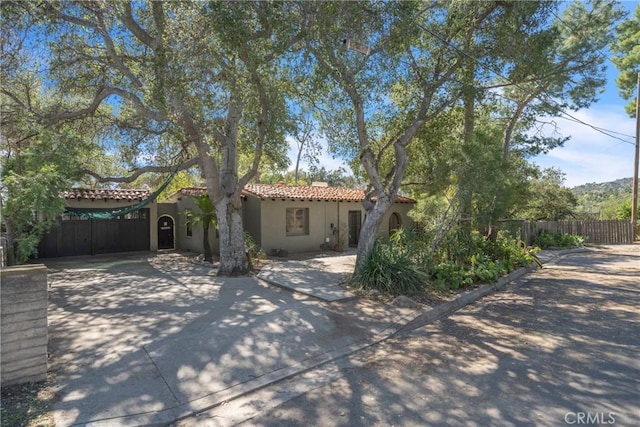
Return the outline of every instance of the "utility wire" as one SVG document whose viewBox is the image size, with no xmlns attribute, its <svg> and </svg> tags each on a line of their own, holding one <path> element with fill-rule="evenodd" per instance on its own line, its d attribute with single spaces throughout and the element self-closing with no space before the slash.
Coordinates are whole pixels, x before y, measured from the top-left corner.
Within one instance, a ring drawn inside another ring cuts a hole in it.
<svg viewBox="0 0 640 427">
<path fill-rule="evenodd" d="M 544 93 L 535 97 L 542 102 L 559 109 L 560 113 L 570 118 L 563 117 L 567 120 L 576 122 L 591 128 L 596 131 L 612 138 L 631 145 L 634 145 L 634 143 L 611 134 L 614 133 L 621 134 L 620 133 L 601 128 L 586 122 L 573 116 L 562 109 L 560 105 L 550 97 L 547 93 Z M 474 61 L 482 67 L 494 73 L 503 79 L 508 83 L 516 87 L 524 92 L 529 93 L 527 90 L 518 84 L 512 82 L 498 71 L 482 64 L 480 60 L 467 52 L 451 43 L 441 36 L 420 24 L 419 27 L 436 38 L 444 44 L 458 53 Z M 621 135 L 633 138 L 633 136 L 622 134 Z M 542 95 L 543 95 L 550 100 L 543 99 Z"/>
</svg>

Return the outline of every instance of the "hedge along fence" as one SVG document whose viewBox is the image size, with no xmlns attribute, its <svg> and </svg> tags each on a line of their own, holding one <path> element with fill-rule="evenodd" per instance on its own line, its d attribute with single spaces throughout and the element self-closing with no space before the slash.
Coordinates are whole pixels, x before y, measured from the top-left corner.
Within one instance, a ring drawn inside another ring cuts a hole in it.
<svg viewBox="0 0 640 427">
<path fill-rule="evenodd" d="M 506 220 L 501 222 L 501 228 L 507 229 L 511 231 L 519 231 L 520 239 L 530 245 L 533 239 L 540 231 L 545 230 L 553 234 L 560 233 L 579 235 L 584 237 L 586 243 L 605 244 L 632 244 L 634 240 L 634 234 L 630 220 L 575 220 L 553 221 L 541 221 L 531 222 L 524 220 Z"/>
<path fill-rule="evenodd" d="M 1 381 L 3 386 L 28 382 L 45 380 L 47 372 L 47 352 L 48 336 L 47 305 L 48 301 L 47 272 L 45 265 L 26 265 L 2 269 L 0 273 L 0 296 L 1 300 L 0 333 L 1 360 L 0 365 Z"/>
</svg>

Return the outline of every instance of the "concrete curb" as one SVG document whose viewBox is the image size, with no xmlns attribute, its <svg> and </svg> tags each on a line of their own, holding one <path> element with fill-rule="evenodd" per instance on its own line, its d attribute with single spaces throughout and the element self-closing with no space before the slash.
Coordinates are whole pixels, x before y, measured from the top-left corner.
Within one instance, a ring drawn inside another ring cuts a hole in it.
<svg viewBox="0 0 640 427">
<path fill-rule="evenodd" d="M 285 284 L 278 281 L 272 278 L 267 274 L 262 274 L 262 272 L 255 277 L 266 282 L 272 285 L 292 292 L 296 292 L 305 295 L 323 302 L 344 302 L 355 299 L 357 295 L 345 290 L 341 290 L 336 292 L 331 295 L 327 294 L 320 294 L 302 290 L 298 287 Z"/>
<path fill-rule="evenodd" d="M 471 291 L 459 294 L 455 299 L 438 305 L 424 312 L 411 322 L 405 325 L 401 330 L 409 330 L 416 329 L 441 318 L 451 314 L 463 307 L 472 303 L 485 296 L 498 291 L 506 289 L 507 284 L 516 280 L 529 273 L 538 269 L 536 265 L 520 268 L 499 279 L 496 283 L 483 285 Z M 593 249 L 582 247 L 556 251 L 547 251 L 542 262 L 544 267 L 545 264 L 553 264 L 566 255 L 574 253 L 591 252 Z"/>
<path fill-rule="evenodd" d="M 537 267 L 522 267 L 499 279 L 496 283 L 483 285 L 471 291 L 465 292 L 457 295 L 455 299 L 440 304 L 422 313 L 412 321 L 406 324 L 401 328 L 403 331 L 416 329 L 451 314 L 465 306 L 470 304 L 489 294 L 505 289 L 507 284 L 518 279 L 528 273 L 535 270 Z"/>
</svg>

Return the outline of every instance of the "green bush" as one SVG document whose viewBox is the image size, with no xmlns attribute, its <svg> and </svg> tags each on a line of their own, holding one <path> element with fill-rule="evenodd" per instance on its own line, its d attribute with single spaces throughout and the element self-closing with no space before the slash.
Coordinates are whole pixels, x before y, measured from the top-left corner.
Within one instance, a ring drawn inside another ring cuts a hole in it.
<svg viewBox="0 0 640 427">
<path fill-rule="evenodd" d="M 584 243 L 584 239 L 582 236 L 563 233 L 552 233 L 543 229 L 533 238 L 533 244 L 543 249 L 554 247 L 557 248 L 561 248 L 582 247 Z"/>
<path fill-rule="evenodd" d="M 465 250 L 473 249 L 473 253 L 466 258 L 460 258 L 461 251 L 447 251 L 452 254 L 457 258 L 451 258 L 431 266 L 428 270 L 434 285 L 438 289 L 456 289 L 480 282 L 493 282 L 517 268 L 540 262 L 534 254 L 540 249 L 527 247 L 523 242 L 510 236 L 506 233 L 499 232 L 496 241 L 491 241 L 476 233 L 464 241 Z"/>
<path fill-rule="evenodd" d="M 503 263 L 508 269 L 507 273 L 516 268 L 526 266 L 538 260 L 535 255 L 540 249 L 536 247 L 533 248 L 527 247 L 525 243 L 518 239 L 512 237 L 507 233 L 499 232 L 496 241 L 485 240 L 481 247 L 482 252 L 488 255 L 494 260 Z"/>
<path fill-rule="evenodd" d="M 456 289 L 473 283 L 473 279 L 463 265 L 458 264 L 451 262 L 443 262 L 432 267 L 430 272 L 432 277 L 435 288 L 440 290 L 451 289 Z"/>
<path fill-rule="evenodd" d="M 412 295 L 423 290 L 428 280 L 428 275 L 415 263 L 406 247 L 399 246 L 397 241 L 393 243 L 388 243 L 378 240 L 365 260 L 363 266 L 357 271 L 352 280 L 354 284 L 362 289 L 375 289 L 390 295 Z"/>
<path fill-rule="evenodd" d="M 444 245 L 436 251 L 431 251 L 429 239 L 423 234 L 400 229 L 386 242 L 378 240 L 361 268 L 353 278 L 353 283 L 363 289 L 376 289 L 389 295 L 412 294 L 422 291 L 427 284 L 438 290 L 453 290 L 481 282 L 493 282 L 517 268 L 538 261 L 535 254 L 539 249 L 527 247 L 523 242 L 512 237 L 507 233 L 498 233 L 496 240 L 492 241 L 477 233 L 463 235 L 461 231 L 455 231 L 443 239 Z"/>
<path fill-rule="evenodd" d="M 244 232 L 244 239 L 245 247 L 248 259 L 251 265 L 253 266 L 253 262 L 258 259 L 262 259 L 266 258 L 266 254 L 262 248 L 258 245 L 256 243 L 252 237 L 248 232 Z"/>
</svg>

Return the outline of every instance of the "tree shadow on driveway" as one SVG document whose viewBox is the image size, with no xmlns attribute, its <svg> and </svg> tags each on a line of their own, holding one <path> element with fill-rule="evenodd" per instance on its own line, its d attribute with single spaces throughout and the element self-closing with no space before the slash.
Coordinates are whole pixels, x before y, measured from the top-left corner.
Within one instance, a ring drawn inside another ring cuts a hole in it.
<svg viewBox="0 0 640 427">
<path fill-rule="evenodd" d="M 640 369 L 637 358 L 640 353 L 640 264 L 636 253 L 571 254 L 554 265 L 521 278 L 504 292 L 494 294 L 443 319 L 389 340 L 376 347 L 352 356 L 350 365 L 331 383 L 304 393 L 248 421 L 247 426 L 310 425 L 317 419 L 334 426 L 421 425 L 465 426 L 470 425 L 527 426 L 576 424 L 579 416 L 590 424 L 640 425 L 637 409 L 640 398 Z"/>
<path fill-rule="evenodd" d="M 217 278 L 208 266 L 173 260 L 169 265 L 156 258 L 120 262 L 50 269 L 49 346 L 51 357 L 50 369 L 56 373 L 59 400 L 54 406 L 56 425 L 133 425 L 166 424 L 187 413 L 198 410 L 214 401 L 217 393 L 318 355 L 368 338 L 377 331 L 387 327 L 393 314 L 380 307 L 379 312 L 356 309 L 349 313 L 300 295 L 268 286 L 254 278 Z"/>
</svg>

